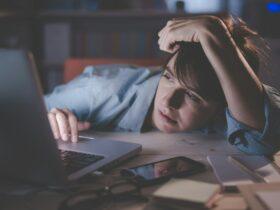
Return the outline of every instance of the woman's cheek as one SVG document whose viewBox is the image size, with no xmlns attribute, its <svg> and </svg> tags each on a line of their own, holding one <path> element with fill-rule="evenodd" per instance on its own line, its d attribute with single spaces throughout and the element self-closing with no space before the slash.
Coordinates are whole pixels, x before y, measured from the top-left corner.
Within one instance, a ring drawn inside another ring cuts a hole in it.
<svg viewBox="0 0 280 210">
<path fill-rule="evenodd" d="M 191 103 L 186 103 L 183 109 L 179 110 L 179 117 L 180 115 L 179 125 L 182 130 L 185 130 L 194 129 L 197 125 L 204 117 L 204 112 L 199 108 L 193 104 Z"/>
</svg>

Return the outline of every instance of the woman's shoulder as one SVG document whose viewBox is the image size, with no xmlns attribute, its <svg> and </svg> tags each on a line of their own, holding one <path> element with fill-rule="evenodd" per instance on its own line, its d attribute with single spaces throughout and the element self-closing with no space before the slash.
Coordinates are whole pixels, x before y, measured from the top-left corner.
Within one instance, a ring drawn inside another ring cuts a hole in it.
<svg viewBox="0 0 280 210">
<path fill-rule="evenodd" d="M 106 89 L 108 93 L 111 92 L 110 94 L 115 93 L 124 93 L 128 91 L 132 88 L 138 87 L 145 84 L 154 81 L 150 78 L 159 77 L 161 74 L 161 67 L 143 67 L 125 64 L 116 64 L 118 65 L 112 64 L 114 65 L 104 65 L 90 66 L 86 67 L 81 77 L 86 79 L 92 84 L 94 88 L 100 88 L 104 91 Z"/>
<path fill-rule="evenodd" d="M 152 77 L 157 77 L 160 75 L 161 69 L 160 67 L 143 67 L 125 64 L 111 64 L 107 65 L 100 65 L 88 66 L 84 69 L 83 73 L 65 85 L 68 90 L 75 88 L 90 89 L 91 91 L 100 92 L 111 94 L 111 92 L 118 92 L 118 90 L 127 91 L 136 84 L 140 84 L 145 83 Z"/>
<path fill-rule="evenodd" d="M 134 78 L 141 77 L 144 79 L 149 76 L 157 74 L 161 71 L 161 67 L 155 67 L 157 66 L 149 67 L 145 67 L 133 65 L 125 64 L 105 64 L 107 65 L 102 65 L 88 66 L 84 69 L 83 76 L 93 77 L 97 77 L 105 79 L 115 79 L 120 80 L 122 79 L 134 77 Z"/>
</svg>

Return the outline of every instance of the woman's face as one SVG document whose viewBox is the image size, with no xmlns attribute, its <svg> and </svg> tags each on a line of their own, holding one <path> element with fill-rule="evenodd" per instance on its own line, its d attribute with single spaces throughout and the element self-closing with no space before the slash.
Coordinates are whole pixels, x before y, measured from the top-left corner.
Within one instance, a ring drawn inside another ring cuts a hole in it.
<svg viewBox="0 0 280 210">
<path fill-rule="evenodd" d="M 187 131 L 195 129 L 205 125 L 210 118 L 213 117 L 218 107 L 217 103 L 207 101 L 200 96 L 195 90 L 181 86 L 179 82 L 175 77 L 173 71 L 173 66 L 176 55 L 172 58 L 168 63 L 167 68 L 164 72 L 162 77 L 160 80 L 155 98 L 154 105 L 151 117 L 152 125 L 156 128 L 164 132 L 169 133 L 174 132 Z"/>
</svg>

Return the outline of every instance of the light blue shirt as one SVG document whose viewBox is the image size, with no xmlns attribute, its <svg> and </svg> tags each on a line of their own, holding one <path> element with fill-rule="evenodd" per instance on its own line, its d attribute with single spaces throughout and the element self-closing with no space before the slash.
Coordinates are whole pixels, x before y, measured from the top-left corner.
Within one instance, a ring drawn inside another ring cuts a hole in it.
<svg viewBox="0 0 280 210">
<path fill-rule="evenodd" d="M 45 102 L 48 110 L 55 108 L 67 108 L 75 114 L 79 120 L 91 122 L 92 128 L 96 130 L 107 131 L 129 131 L 142 132 L 145 119 L 153 101 L 162 72 L 160 67 L 152 70 L 145 67 L 139 67 L 127 65 L 99 65 L 86 67 L 82 74 L 67 84 L 56 87 L 52 93 L 45 96 Z M 265 126 L 262 132 L 257 131 L 234 119 L 226 107 L 225 112 L 227 125 L 220 127 L 220 131 L 226 130 L 226 134 L 229 142 L 234 145 L 245 153 L 254 154 L 266 155 L 274 153 L 280 149 L 280 96 L 279 92 L 271 87 L 264 85 L 265 91 L 264 107 L 266 121 Z M 218 127 L 208 125 L 210 127 Z"/>
</svg>

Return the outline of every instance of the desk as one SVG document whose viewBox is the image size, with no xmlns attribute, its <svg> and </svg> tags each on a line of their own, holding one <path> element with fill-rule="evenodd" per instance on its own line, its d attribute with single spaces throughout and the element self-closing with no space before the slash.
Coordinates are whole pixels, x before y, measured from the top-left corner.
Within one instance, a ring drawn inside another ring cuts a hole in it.
<svg viewBox="0 0 280 210">
<path fill-rule="evenodd" d="M 227 143 L 227 142 L 223 136 L 216 134 L 208 134 L 206 135 L 194 132 L 190 133 L 179 133 L 167 134 L 157 131 L 153 131 L 145 133 L 135 133 L 97 132 L 89 131 L 83 134 L 85 135 L 101 139 L 111 139 L 142 144 L 143 148 L 141 154 L 131 159 L 126 161 L 118 167 L 111 170 L 109 174 L 114 176 L 118 174 L 120 168 L 133 166 L 153 161 L 180 155 L 189 157 L 205 163 L 208 167 L 208 171 L 190 177 L 190 179 L 203 181 L 211 183 L 218 183 L 213 172 L 206 159 L 207 155 L 215 154 L 222 155 L 244 155 L 234 147 Z M 58 203 L 62 198 L 61 195 L 47 192 L 43 192 L 36 195 L 24 197 L 18 197 L 0 198 L 0 210 L 55 210 Z M 140 210 L 147 204 L 143 203 L 131 203 L 124 206 L 120 204 L 108 204 L 107 209 L 117 210 L 119 209 Z M 114 178 L 110 176 L 96 179 L 96 185 L 109 184 L 114 181 Z M 149 196 L 159 185 L 156 186 L 148 187 L 143 189 L 142 193 Z"/>
</svg>

